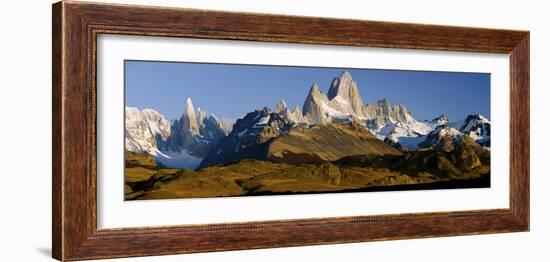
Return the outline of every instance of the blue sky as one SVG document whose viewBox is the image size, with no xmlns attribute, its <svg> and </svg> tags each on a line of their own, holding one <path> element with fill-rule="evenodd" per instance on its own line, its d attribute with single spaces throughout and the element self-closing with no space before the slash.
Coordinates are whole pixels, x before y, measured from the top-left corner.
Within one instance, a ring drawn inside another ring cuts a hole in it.
<svg viewBox="0 0 550 262">
<path fill-rule="evenodd" d="M 125 92 L 126 106 L 155 109 L 170 119 L 178 119 L 184 111 L 186 98 L 191 97 L 195 107 L 199 107 L 203 110 L 223 117 L 236 119 L 253 110 L 266 106 L 273 109 L 280 99 L 285 99 L 290 108 L 297 105 L 301 107 L 313 82 L 317 82 L 321 90 L 326 94 L 333 78 L 340 75 L 346 69 L 357 83 L 364 102 L 373 103 L 382 98 L 387 98 L 391 104 L 404 104 L 413 114 L 417 120 L 432 119 L 443 113 L 447 115 L 451 121 L 459 120 L 472 113 L 479 113 L 490 119 L 490 74 L 387 70 L 334 68 L 216 64 L 169 62 L 135 61 L 125 61 Z"/>
</svg>

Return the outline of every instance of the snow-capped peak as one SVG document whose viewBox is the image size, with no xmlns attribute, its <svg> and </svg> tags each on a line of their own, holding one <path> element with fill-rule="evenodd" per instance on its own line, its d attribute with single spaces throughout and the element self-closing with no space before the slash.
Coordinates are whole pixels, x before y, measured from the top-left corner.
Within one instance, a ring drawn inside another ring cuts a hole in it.
<svg viewBox="0 0 550 262">
<path fill-rule="evenodd" d="M 435 118 L 430 122 L 434 124 L 437 126 L 445 124 L 448 124 L 449 122 L 449 121 L 445 114 L 441 114 L 441 115 Z"/>
<path fill-rule="evenodd" d="M 133 152 L 146 153 L 154 157 L 158 162 L 167 167 L 180 168 L 196 168 L 202 159 L 219 140 L 227 135 L 222 123 L 214 114 L 207 115 L 207 113 L 199 108 L 195 110 L 191 98 L 187 98 L 185 109 L 180 118 L 172 123 L 159 113 L 152 109 L 146 109 L 140 110 L 136 108 L 127 107 L 125 117 L 125 150 Z"/>
<path fill-rule="evenodd" d="M 215 114 L 210 114 L 208 117 L 209 120 L 214 123 L 218 126 L 222 127 L 223 129 L 223 125 L 222 123 L 217 117 Z"/>
<path fill-rule="evenodd" d="M 467 116 L 463 123 L 460 127 L 460 132 L 468 135 L 474 139 L 477 142 L 484 146 L 490 146 L 490 132 L 491 122 L 485 117 L 479 114 L 472 114 Z"/>
<path fill-rule="evenodd" d="M 437 148 L 445 150 L 450 150 L 454 142 L 462 136 L 462 133 L 458 130 L 445 124 L 438 126 L 432 131 L 428 134 L 422 142 L 418 144 L 419 147 L 424 148 Z"/>
<path fill-rule="evenodd" d="M 171 123 L 163 115 L 152 109 L 145 109 L 140 111 L 138 108 L 132 107 L 125 107 L 125 146 L 127 150 L 135 152 L 146 152 L 154 155 L 157 151 L 157 144 L 159 140 L 166 141 L 171 133 Z"/>
<path fill-rule="evenodd" d="M 490 121 L 486 118 L 483 116 L 479 114 L 470 114 L 472 115 L 468 115 L 464 121 L 464 122 L 460 128 L 461 132 L 462 131 L 470 130 L 473 126 L 481 124 L 490 124 Z"/>
</svg>

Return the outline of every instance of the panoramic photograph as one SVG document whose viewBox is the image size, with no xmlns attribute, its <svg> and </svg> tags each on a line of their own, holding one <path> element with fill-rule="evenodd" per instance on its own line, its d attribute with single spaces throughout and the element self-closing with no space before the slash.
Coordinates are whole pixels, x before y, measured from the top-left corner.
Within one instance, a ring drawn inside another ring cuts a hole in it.
<svg viewBox="0 0 550 262">
<path fill-rule="evenodd" d="M 312 67 L 148 61 L 126 60 L 124 64 L 125 79 L 124 168 L 125 200 L 167 199 L 388 191 L 469 188 L 490 187 L 490 128 L 490 74 L 479 73 Z"/>
</svg>

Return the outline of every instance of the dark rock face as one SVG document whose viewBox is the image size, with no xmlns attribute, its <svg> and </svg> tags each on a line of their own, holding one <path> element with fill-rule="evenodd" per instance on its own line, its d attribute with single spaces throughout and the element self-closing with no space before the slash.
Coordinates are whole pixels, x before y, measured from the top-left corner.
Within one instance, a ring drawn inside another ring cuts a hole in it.
<svg viewBox="0 0 550 262">
<path fill-rule="evenodd" d="M 400 155 L 400 151 L 395 149 L 376 138 L 364 127 L 352 122 L 310 126 L 302 125 L 294 125 L 285 117 L 264 108 L 248 114 L 234 125 L 234 130 L 226 137 L 220 140 L 217 147 L 201 162 L 199 169 L 214 165 L 227 163 L 247 158 L 292 164 L 313 163 L 319 163 L 325 161 L 333 161 L 349 155 Z"/>
<path fill-rule="evenodd" d="M 455 160 L 455 164 L 460 168 L 464 170 L 469 170 L 473 169 L 482 165 L 480 158 L 480 153 L 482 149 L 480 145 L 475 142 L 471 137 L 466 135 L 461 137 L 456 143 L 455 149 L 453 153 L 453 156 Z"/>
<path fill-rule="evenodd" d="M 396 142 L 387 137 L 384 139 L 384 143 L 385 143 L 396 149 L 400 151 L 406 151 L 406 148 L 398 142 Z"/>
<path fill-rule="evenodd" d="M 212 141 L 209 143 L 213 144 L 217 144 L 217 143 L 222 137 L 226 136 L 226 133 L 220 120 L 213 115 L 210 115 L 204 119 L 200 125 L 199 129 L 199 133 L 207 140 Z"/>
<path fill-rule="evenodd" d="M 441 114 L 441 115 L 431 120 L 431 123 L 435 124 L 437 126 L 447 124 L 450 122 L 445 114 Z"/>
<path fill-rule="evenodd" d="M 226 133 L 220 120 L 213 115 L 206 116 L 206 114 L 200 110 L 196 113 L 190 98 L 189 100 L 188 98 L 185 112 L 181 117 L 172 124 L 172 131 L 167 141 L 162 144 L 161 148 L 175 152 L 185 151 L 189 154 L 201 158 L 207 155 L 210 151 Z"/>
<path fill-rule="evenodd" d="M 487 164 L 490 159 L 490 152 L 482 148 L 480 144 L 467 134 L 464 134 L 457 130 L 446 125 L 442 125 L 438 127 L 428 135 L 425 141 L 420 144 L 420 148 L 429 148 L 442 151 L 447 153 L 445 157 L 451 160 L 452 164 L 459 170 L 466 171 L 471 170 L 480 166 L 483 164 Z"/>
<path fill-rule="evenodd" d="M 429 133 L 423 141 L 419 144 L 419 148 L 434 148 L 441 149 L 448 152 L 454 150 L 457 145 L 463 142 L 469 144 L 476 143 L 479 145 L 486 147 L 490 147 L 490 134 L 491 122 L 481 115 L 469 115 L 458 127 L 455 123 L 452 128 L 444 115 L 443 115 L 431 121 L 439 125 L 434 130 Z"/>
<path fill-rule="evenodd" d="M 422 175 L 422 173 L 427 173 L 441 177 L 460 177 L 467 173 L 483 166 L 490 167 L 490 152 L 482 147 L 467 135 L 463 135 L 452 142 L 452 149 L 448 151 L 434 147 L 428 149 L 413 151 L 407 151 L 402 154 L 404 155 L 390 156 L 368 157 L 363 155 L 345 157 L 335 162 L 340 165 L 347 166 L 361 166 L 367 168 L 387 168 L 390 170 L 411 175 Z"/>
<path fill-rule="evenodd" d="M 464 122 L 461 126 L 459 130 L 461 132 L 468 135 L 474 139 L 478 143 L 483 146 L 490 147 L 490 140 L 491 124 L 489 120 L 482 116 L 478 114 L 474 114 L 472 115 L 468 115 Z"/>
<path fill-rule="evenodd" d="M 267 158 L 267 143 L 272 139 L 288 132 L 293 126 L 293 122 L 287 118 L 278 113 L 273 112 L 268 108 L 264 108 L 247 114 L 244 118 L 240 119 L 234 124 L 232 132 L 227 136 L 222 138 L 199 165 L 199 168 L 202 168 L 213 165 L 227 163 L 238 160 L 248 158 L 263 160 Z"/>
<path fill-rule="evenodd" d="M 459 131 L 445 124 L 444 124 L 437 127 L 427 135 L 424 141 L 419 144 L 419 148 L 432 148 L 439 149 L 448 152 L 454 150 L 454 143 L 457 137 L 461 136 Z"/>
<path fill-rule="evenodd" d="M 175 121 L 172 126 L 172 133 L 167 141 L 165 146 L 161 148 L 177 152 L 185 150 L 191 155 L 200 156 L 206 154 L 208 151 L 208 144 L 204 142 L 200 142 L 200 139 L 196 139 L 193 137 L 198 137 L 198 134 L 194 134 L 189 131 L 185 122 L 180 120 Z"/>
<path fill-rule="evenodd" d="M 173 132 L 172 133 L 168 140 L 162 148 L 176 152 L 185 151 L 191 155 L 199 157 L 203 157 L 208 154 L 211 149 L 225 134 L 223 130 L 218 128 L 208 127 L 201 128 L 201 132 L 197 134 L 193 134 L 189 129 L 185 129 L 185 125 L 180 121 L 175 121 L 172 127 Z"/>
</svg>

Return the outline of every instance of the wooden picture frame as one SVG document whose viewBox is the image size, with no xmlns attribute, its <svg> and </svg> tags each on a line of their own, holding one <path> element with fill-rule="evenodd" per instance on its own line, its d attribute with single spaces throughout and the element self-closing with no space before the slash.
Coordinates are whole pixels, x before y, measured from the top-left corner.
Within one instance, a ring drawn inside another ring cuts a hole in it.
<svg viewBox="0 0 550 262">
<path fill-rule="evenodd" d="M 211 11 L 189 9 L 105 4 L 66 1 L 53 4 L 52 43 L 53 77 L 52 84 L 53 124 L 53 222 L 52 244 L 54 258 L 65 261 L 72 260 L 142 256 L 199 252 L 370 241 L 529 231 L 529 31 L 520 31 L 336 19 Z M 510 60 L 510 208 L 470 211 L 421 213 L 253 222 L 114 229 L 98 229 L 96 223 L 96 43 L 98 34 L 111 34 L 239 40 L 411 49 L 476 52 L 509 54 Z"/>
</svg>

